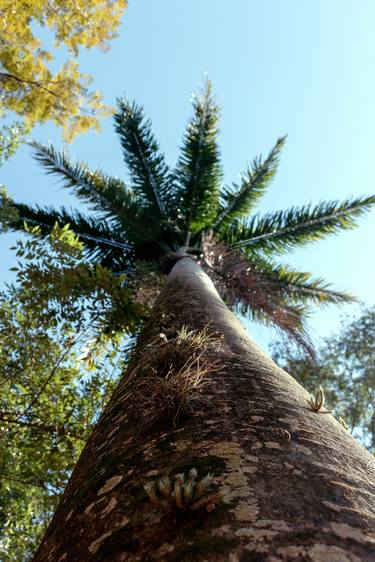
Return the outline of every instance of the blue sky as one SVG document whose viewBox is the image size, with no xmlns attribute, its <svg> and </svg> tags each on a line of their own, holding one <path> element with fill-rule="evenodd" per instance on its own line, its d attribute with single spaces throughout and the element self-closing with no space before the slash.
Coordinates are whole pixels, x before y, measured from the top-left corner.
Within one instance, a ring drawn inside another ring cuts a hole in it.
<svg viewBox="0 0 375 562">
<path fill-rule="evenodd" d="M 86 52 L 80 57 L 81 69 L 94 75 L 94 86 L 102 91 L 106 102 L 112 105 L 123 93 L 143 104 L 153 123 L 155 133 L 170 163 L 175 161 L 185 124 L 190 112 L 190 97 L 206 73 L 212 81 L 222 112 L 220 141 L 226 182 L 236 180 L 240 171 L 259 153 L 267 153 L 279 136 L 288 133 L 288 142 L 282 157 L 279 172 L 259 208 L 263 211 L 327 199 L 375 193 L 374 141 L 375 121 L 375 3 L 371 0 L 234 0 L 230 2 L 222 0 L 130 0 L 119 35 L 109 53 Z M 348 289 L 368 304 L 373 304 L 375 220 L 373 212 L 360 221 L 360 227 L 284 256 L 286 262 L 324 277 L 337 287 Z M 0 182 L 5 184 L 15 199 L 33 203 L 75 205 L 75 199 L 53 178 L 45 175 L 32 159 L 28 148 L 22 146 L 18 153 L 1 171 Z M 124 177 L 120 148 L 110 119 L 106 119 L 101 134 L 91 133 L 77 139 L 70 147 L 72 155 L 117 176 Z M 353 307 L 331 307 L 312 314 L 310 326 L 315 337 L 326 335 L 338 328 L 340 315 L 350 315 L 356 311 Z M 33 137 L 42 142 L 50 140 L 61 147 L 60 132 L 48 124 L 35 129 Z M 9 280 L 12 258 L 8 250 L 12 236 L 2 237 L 1 278 Z M 269 339 L 269 333 L 251 325 L 252 336 L 263 346 Z"/>
</svg>

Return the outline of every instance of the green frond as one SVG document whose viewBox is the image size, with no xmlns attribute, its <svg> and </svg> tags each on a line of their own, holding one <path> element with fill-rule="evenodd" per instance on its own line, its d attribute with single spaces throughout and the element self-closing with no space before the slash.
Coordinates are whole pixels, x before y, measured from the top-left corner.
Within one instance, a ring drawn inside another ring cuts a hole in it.
<svg viewBox="0 0 375 562">
<path fill-rule="evenodd" d="M 266 276 L 272 286 L 272 290 L 275 291 L 292 302 L 303 304 L 307 304 L 312 303 L 318 305 L 352 303 L 356 301 L 355 297 L 349 293 L 345 291 L 334 290 L 331 285 L 320 278 L 313 278 L 311 274 L 307 272 L 296 271 L 289 266 L 276 264 L 269 259 L 265 259 L 258 255 L 253 255 L 250 257 L 240 254 L 241 258 L 246 260 L 254 270 L 262 271 L 262 275 Z"/>
<path fill-rule="evenodd" d="M 141 202 L 133 191 L 127 187 L 124 182 L 116 178 L 112 178 L 98 170 L 91 172 L 85 163 L 72 162 L 66 150 L 59 152 L 51 145 L 43 145 L 34 141 L 29 143 L 34 150 L 34 157 L 45 169 L 50 174 L 56 174 L 63 182 L 64 187 L 72 188 L 76 195 L 80 198 L 89 203 L 91 208 L 96 211 L 103 213 L 108 217 L 120 217 L 127 218 L 134 213 L 141 206 Z"/>
<path fill-rule="evenodd" d="M 235 219 L 248 216 L 269 185 L 276 173 L 279 161 L 279 157 L 286 140 L 286 136 L 278 139 L 275 145 L 265 160 L 263 160 L 259 157 L 255 159 L 250 167 L 242 175 L 240 185 L 235 184 L 230 188 L 225 188 L 222 194 L 223 204 L 212 229 L 220 231 L 232 223 Z"/>
<path fill-rule="evenodd" d="M 91 172 L 85 164 L 73 163 L 70 159 L 66 151 L 60 152 L 56 151 L 53 146 L 47 146 L 34 142 L 30 143 L 34 149 L 36 160 L 41 163 L 48 173 L 56 174 L 63 179 L 65 187 L 72 188 L 78 197 L 89 203 L 92 209 L 101 213 L 105 218 L 115 222 L 122 232 L 124 237 L 129 240 L 135 245 L 145 245 L 148 241 L 155 247 L 155 240 L 162 240 L 165 235 L 160 221 L 157 216 L 143 205 L 141 200 L 136 193 L 129 188 L 120 180 L 106 175 L 99 171 Z"/>
<path fill-rule="evenodd" d="M 84 215 L 77 211 L 68 211 L 64 208 L 57 210 L 52 207 L 47 207 L 31 206 L 19 203 L 13 203 L 18 213 L 18 218 L 16 222 L 12 223 L 12 230 L 25 231 L 25 223 L 30 226 L 39 226 L 40 230 L 42 236 L 48 236 L 56 223 L 62 226 L 69 224 L 74 233 L 81 239 L 85 247 L 85 257 L 91 261 L 97 262 L 110 266 L 114 270 L 122 267 L 126 264 L 128 266 L 133 258 L 133 251 L 130 246 L 124 240 L 124 234 L 113 225 L 109 223 L 105 219 L 101 218 Z"/>
<path fill-rule="evenodd" d="M 347 199 L 343 201 L 322 202 L 313 207 L 309 204 L 298 208 L 293 207 L 288 210 L 269 213 L 262 217 L 258 215 L 246 221 L 238 221 L 221 233 L 221 238 L 233 248 L 246 248 L 247 252 L 281 253 L 287 251 L 296 246 L 301 246 L 337 232 L 342 229 L 350 229 L 356 227 L 356 219 L 369 210 L 375 203 L 375 195 L 363 198 Z"/>
<path fill-rule="evenodd" d="M 145 118 L 143 108 L 135 103 L 131 104 L 125 99 L 119 99 L 118 104 L 118 111 L 115 115 L 115 130 L 119 135 L 125 162 L 129 169 L 132 179 L 132 186 L 143 205 L 164 219 L 168 219 L 166 209 L 169 195 L 168 169 L 163 156 L 159 150 L 159 146 L 151 131 L 151 122 Z"/>
<path fill-rule="evenodd" d="M 194 114 L 188 123 L 181 150 L 181 154 L 178 160 L 174 174 L 176 185 L 176 204 L 181 223 L 189 239 L 189 233 L 194 234 L 211 225 L 216 215 L 219 202 L 219 192 L 222 175 L 219 150 L 217 142 L 218 130 L 217 126 L 219 110 L 212 97 L 211 84 L 207 81 L 204 88 L 200 94 L 193 97 L 193 104 Z"/>
</svg>

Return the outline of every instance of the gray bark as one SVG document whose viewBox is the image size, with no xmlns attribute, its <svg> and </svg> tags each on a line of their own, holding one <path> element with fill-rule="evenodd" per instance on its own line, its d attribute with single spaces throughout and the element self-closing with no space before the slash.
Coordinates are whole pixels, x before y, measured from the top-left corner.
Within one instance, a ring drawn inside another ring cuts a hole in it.
<svg viewBox="0 0 375 562">
<path fill-rule="evenodd" d="M 308 401 L 310 396 L 293 378 L 275 365 L 250 338 L 242 325 L 225 306 L 208 277 L 193 260 L 184 257 L 174 266 L 157 301 L 152 318 L 141 339 L 133 362 L 114 393 L 83 452 L 53 520 L 33 562 L 76 562 L 100 560 L 115 562 L 148 560 L 189 561 L 268 561 L 358 562 L 375 560 L 374 516 L 375 512 L 375 464 L 372 456 L 352 438 L 331 414 L 312 411 Z M 203 390 L 205 401 L 174 425 L 168 416 L 154 417 L 144 409 L 148 396 L 136 391 L 142 365 L 147 356 L 158 357 L 148 343 L 157 341 L 157 335 L 170 340 L 183 325 L 192 330 L 201 330 L 208 325 L 207 330 L 221 334 L 220 348 L 212 343 L 204 354 L 214 367 Z M 151 501 L 143 486 L 168 474 L 172 481 L 177 473 L 187 473 L 194 468 L 198 471 L 198 479 L 209 473 L 214 473 L 213 498 L 195 509 L 165 508 Z"/>
</svg>

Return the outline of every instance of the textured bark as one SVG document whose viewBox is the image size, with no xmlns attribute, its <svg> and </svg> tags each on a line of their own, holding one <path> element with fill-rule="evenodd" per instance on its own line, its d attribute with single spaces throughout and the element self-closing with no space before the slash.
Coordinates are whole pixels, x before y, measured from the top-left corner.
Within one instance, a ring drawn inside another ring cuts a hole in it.
<svg viewBox="0 0 375 562">
<path fill-rule="evenodd" d="M 375 460 L 344 429 L 331 414 L 311 412 L 308 393 L 289 375 L 276 366 L 249 338 L 244 328 L 222 302 L 210 280 L 189 257 L 177 263 L 168 277 L 154 310 L 153 318 L 143 334 L 130 373 L 125 373 L 84 450 L 53 520 L 33 562 L 132 561 L 150 560 L 187 561 L 268 561 L 357 562 L 375 560 L 374 516 L 375 512 Z M 223 335 L 220 351 L 214 345 L 205 353 L 217 366 L 204 390 L 209 403 L 181 419 L 176 428 L 167 417 L 156 418 L 144 412 L 142 398 L 133 390 L 138 361 L 147 354 L 147 343 L 160 333 L 171 339 L 183 325 L 194 331 L 208 325 L 209 330 Z M 166 511 L 152 504 L 143 487 L 152 480 L 186 471 L 196 467 L 200 477 L 213 472 L 217 481 L 213 490 L 222 494 L 213 511 L 204 510 Z"/>
</svg>

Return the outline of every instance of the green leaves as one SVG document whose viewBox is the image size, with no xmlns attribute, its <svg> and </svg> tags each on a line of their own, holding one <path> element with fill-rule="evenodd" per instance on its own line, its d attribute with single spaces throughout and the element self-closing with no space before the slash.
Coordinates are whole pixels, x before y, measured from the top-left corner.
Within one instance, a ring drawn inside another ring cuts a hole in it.
<svg viewBox="0 0 375 562">
<path fill-rule="evenodd" d="M 242 176 L 240 185 L 234 184 L 232 188 L 225 188 L 222 193 L 223 205 L 216 220 L 213 225 L 214 230 L 220 231 L 232 224 L 235 219 L 248 216 L 255 205 L 262 196 L 272 180 L 276 173 L 279 161 L 279 157 L 286 140 L 286 135 L 278 140 L 266 159 L 262 161 L 261 157 L 254 159 L 252 166 L 248 168 Z"/>
<path fill-rule="evenodd" d="M 129 169 L 132 179 L 132 185 L 143 205 L 164 219 L 167 219 L 166 206 L 167 187 L 166 182 L 168 169 L 162 156 L 159 151 L 159 147 L 151 131 L 151 122 L 145 118 L 142 106 L 131 104 L 126 99 L 119 99 L 118 104 L 119 109 L 115 116 L 115 130 L 119 134 L 125 162 Z"/>
<path fill-rule="evenodd" d="M 219 110 L 212 97 L 211 84 L 207 81 L 201 94 L 193 97 L 193 105 L 194 115 L 188 123 L 181 150 L 181 155 L 177 163 L 174 175 L 176 186 L 175 200 L 180 221 L 186 233 L 196 233 L 211 225 L 216 215 L 219 202 L 219 193 L 222 174 L 219 149 L 217 143 L 218 130 L 217 126 Z"/>
<path fill-rule="evenodd" d="M 23 141 L 25 136 L 31 131 L 24 124 L 20 122 L 15 122 L 9 126 L 5 125 L 1 126 L 0 131 L 0 167 L 13 156 L 21 142 Z M 0 117 L 4 117 L 1 111 L 0 112 Z"/>
<path fill-rule="evenodd" d="M 82 243 L 68 227 L 55 225 L 49 237 L 44 239 L 38 227 L 26 228 L 34 236 L 17 242 L 14 249 L 18 260 L 16 282 L 0 292 L 0 560 L 26 560 L 34 549 L 50 518 L 91 429 L 123 368 L 123 352 L 128 334 L 134 334 L 147 314 L 148 303 L 135 302 L 128 275 L 116 275 L 101 265 L 88 264 L 84 259 Z"/>
<path fill-rule="evenodd" d="M 30 143 L 34 150 L 34 157 L 44 168 L 50 174 L 57 174 L 63 181 L 64 187 L 72 188 L 78 197 L 88 203 L 93 210 L 101 212 L 108 218 L 115 219 L 119 217 L 125 219 L 130 215 L 137 212 L 140 202 L 136 194 L 126 186 L 124 182 L 116 178 L 112 178 L 98 170 L 91 172 L 86 164 L 72 162 L 69 157 L 67 151 L 57 152 L 52 145 L 43 145 L 34 141 Z"/>
<path fill-rule="evenodd" d="M 239 259 L 246 259 L 251 263 L 253 269 L 258 269 L 268 281 L 271 290 L 275 291 L 291 302 L 306 305 L 310 304 L 319 305 L 333 304 L 352 303 L 357 300 L 349 293 L 344 291 L 334 290 L 329 283 L 320 278 L 313 278 L 311 273 L 298 271 L 286 265 L 280 265 L 275 263 L 268 259 L 263 259 L 258 255 L 252 262 L 252 259 L 241 254 Z"/>
<path fill-rule="evenodd" d="M 85 257 L 95 262 L 99 262 L 104 265 L 108 264 L 113 270 L 123 269 L 130 266 L 132 256 L 132 252 L 123 232 L 119 228 L 102 218 L 85 215 L 77 211 L 68 211 L 64 208 L 57 210 L 52 207 L 29 206 L 21 203 L 14 203 L 13 207 L 17 212 L 18 217 L 11 225 L 11 229 L 27 231 L 27 225 L 38 226 L 40 233 L 44 236 L 48 236 L 51 232 L 56 223 L 60 225 L 70 225 L 71 230 L 78 236 L 85 246 Z"/>
<path fill-rule="evenodd" d="M 4 186 L 0 185 L 0 234 L 12 228 L 12 225 L 19 219 L 17 211 L 13 205 L 13 202 L 9 196 L 7 191 Z"/>
<path fill-rule="evenodd" d="M 268 253 L 279 253 L 287 251 L 296 246 L 300 246 L 320 239 L 330 234 L 336 233 L 341 229 L 350 229 L 356 227 L 356 219 L 370 209 L 375 202 L 375 196 L 361 198 L 347 199 L 342 202 L 337 201 L 323 202 L 313 207 L 309 204 L 299 208 L 293 207 L 289 210 L 266 214 L 263 218 L 257 215 L 245 221 L 233 223 L 223 234 L 224 240 L 234 248 L 246 248 L 251 252 L 262 251 Z"/>
<path fill-rule="evenodd" d="M 337 420 L 344 419 L 350 431 L 367 449 L 375 454 L 375 426 L 374 422 L 375 384 L 375 307 L 362 308 L 360 315 L 355 318 L 346 318 L 337 332 L 324 339 L 317 352 L 314 362 L 299 350 L 294 349 L 288 341 L 280 341 L 272 348 L 274 358 L 279 365 L 290 373 L 310 391 L 321 384 L 325 389 L 328 409 L 332 410 Z"/>
</svg>

